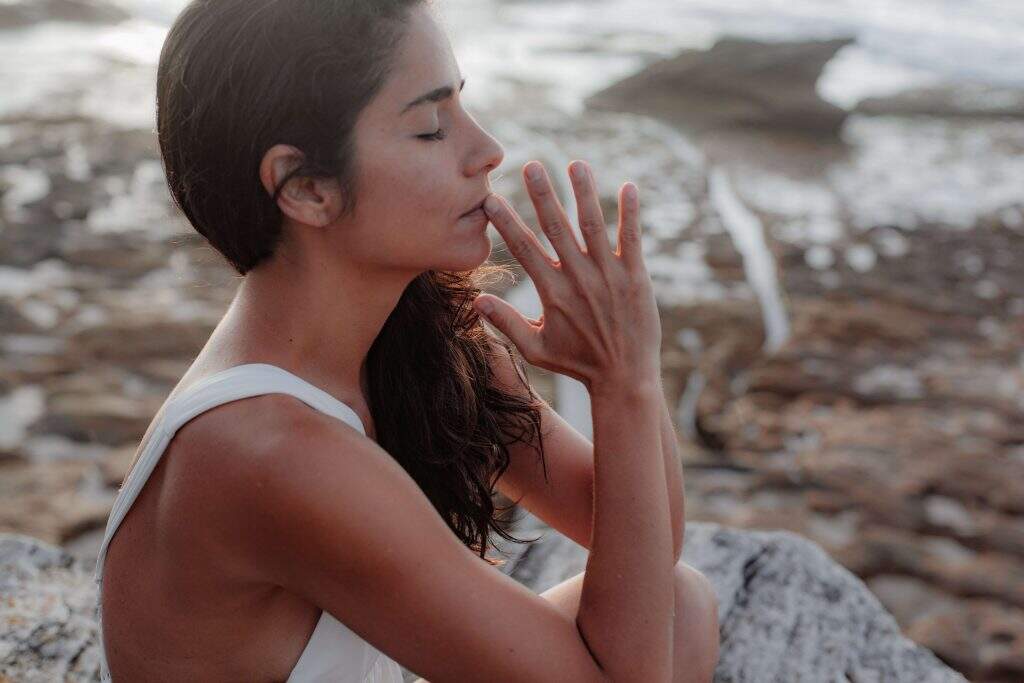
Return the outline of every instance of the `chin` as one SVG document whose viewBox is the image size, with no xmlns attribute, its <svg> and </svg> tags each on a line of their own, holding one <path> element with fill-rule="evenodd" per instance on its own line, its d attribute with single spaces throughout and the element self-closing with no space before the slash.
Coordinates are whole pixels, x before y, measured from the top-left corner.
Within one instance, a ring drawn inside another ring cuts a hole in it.
<svg viewBox="0 0 1024 683">
<path fill-rule="evenodd" d="M 436 270 L 461 271 L 467 271 L 475 269 L 486 263 L 491 254 L 492 246 L 487 230 L 482 230 L 477 234 L 462 238 L 457 245 L 451 244 L 447 245 L 447 251 L 434 268 Z"/>
</svg>

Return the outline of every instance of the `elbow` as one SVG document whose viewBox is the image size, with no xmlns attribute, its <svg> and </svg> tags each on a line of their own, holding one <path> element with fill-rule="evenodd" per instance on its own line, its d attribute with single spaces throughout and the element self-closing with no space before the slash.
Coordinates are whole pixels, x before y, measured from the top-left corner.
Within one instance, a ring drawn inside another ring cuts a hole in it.
<svg viewBox="0 0 1024 683">
<path fill-rule="evenodd" d="M 672 523 L 673 556 L 676 563 L 680 561 L 684 544 L 685 528 L 685 515 L 681 512 L 673 518 Z"/>
</svg>

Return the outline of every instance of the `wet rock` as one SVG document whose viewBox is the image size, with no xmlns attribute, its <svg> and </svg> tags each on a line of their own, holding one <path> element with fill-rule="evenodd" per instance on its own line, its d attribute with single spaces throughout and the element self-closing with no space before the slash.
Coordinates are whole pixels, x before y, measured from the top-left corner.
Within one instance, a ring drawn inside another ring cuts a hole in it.
<svg viewBox="0 0 1024 683">
<path fill-rule="evenodd" d="M 0 679 L 30 683 L 59 680 L 73 682 L 99 680 L 99 654 L 96 646 L 97 632 L 94 612 L 96 597 L 90 574 L 66 551 L 30 536 L 9 533 L 0 535 Z"/>
<path fill-rule="evenodd" d="M 919 681 L 964 681 L 931 653 L 902 636 L 895 621 L 857 578 L 830 560 L 818 546 L 793 534 L 730 530 L 714 524 L 689 523 L 682 558 L 709 577 L 718 595 L 721 632 L 721 651 L 716 681 L 830 680 L 838 669 L 854 680 Z M 90 569 L 68 552 L 28 535 L 0 534 L 0 597 L 0 674 L 15 680 L 44 680 L 93 681 L 98 676 L 99 658 L 95 604 L 96 595 Z M 538 593 L 586 568 L 586 549 L 548 529 L 542 537 L 501 569 Z M 537 534 L 520 525 L 519 537 L 534 538 Z M 528 516 L 525 521 L 539 531 L 536 518 Z"/>
<path fill-rule="evenodd" d="M 840 49 L 853 42 L 852 38 L 826 40 L 766 43 L 742 38 L 724 38 L 705 51 L 689 50 L 651 65 L 641 71 L 589 97 L 586 101 L 587 106 L 595 109 L 634 112 L 662 118 L 692 133 L 725 126 L 751 126 L 789 129 L 801 132 L 836 136 L 848 113 L 818 97 L 815 86 L 824 66 Z"/>
<path fill-rule="evenodd" d="M 714 680 L 729 681 L 833 680 L 838 670 L 849 680 L 924 681 L 965 681 L 925 648 L 903 636 L 896 621 L 858 578 L 837 564 L 818 545 L 790 532 L 741 531 L 710 523 L 688 522 L 682 558 L 706 575 L 714 585 L 719 602 L 720 659 Z M 585 569 L 587 550 L 526 517 L 515 535 L 533 538 L 539 529 L 545 536 L 522 551 L 504 571 L 539 593 Z"/>
<path fill-rule="evenodd" d="M 115 446 L 134 439 L 144 433 L 154 414 L 159 407 L 137 399 L 117 394 L 65 394 L 55 396 L 51 399 L 46 414 L 32 426 L 35 434 L 58 434 L 78 441 Z"/>
<path fill-rule="evenodd" d="M 936 589 L 920 578 L 896 574 L 882 574 L 871 578 L 866 582 L 870 589 L 893 615 L 904 629 L 917 620 L 926 617 L 931 613 L 949 607 L 954 607 L 960 603 L 945 593 Z"/>
<path fill-rule="evenodd" d="M 0 528 L 14 532 L 30 535 L 51 543 L 61 543 L 85 531 L 104 525 L 111 509 L 116 491 L 102 490 L 99 485 L 96 464 L 85 461 L 30 463 L 14 461 L 0 464 Z"/>
<path fill-rule="evenodd" d="M 951 665 L 974 672 L 974 680 L 1021 680 L 1024 668 L 1024 610 L 1006 606 L 993 601 L 975 599 L 952 604 L 946 603 L 929 610 L 910 624 L 906 632 L 918 642 L 925 644 Z"/>
<path fill-rule="evenodd" d="M 60 21 L 82 23 L 117 23 L 130 18 L 130 14 L 115 5 L 97 0 L 15 0 L 0 4 L 0 29 L 7 29 L 23 27 L 45 21 Z"/>
<path fill-rule="evenodd" d="M 130 319 L 115 320 L 103 326 L 84 329 L 72 335 L 71 340 L 79 358 L 97 361 L 115 361 L 133 363 L 156 357 L 167 358 L 194 358 L 208 338 L 214 327 L 203 321 L 178 321 L 161 318 L 156 320 L 142 318 L 142 311 Z"/>
<path fill-rule="evenodd" d="M 104 483 L 108 486 L 115 488 L 120 488 L 138 452 L 138 444 L 132 443 L 110 450 L 103 456 L 99 462 Z"/>
<path fill-rule="evenodd" d="M 893 95 L 868 97 L 858 102 L 852 111 L 873 115 L 921 115 L 951 117 L 980 117 L 1019 118 L 1024 117 L 1024 90 L 996 87 L 988 84 L 967 82 L 953 85 L 945 85 L 911 89 Z"/>
<path fill-rule="evenodd" d="M 59 222 L 42 220 L 44 221 L 22 222 L 10 221 L 0 229 L 0 265 L 27 268 L 38 262 L 59 256 L 57 244 L 64 233 L 64 226 Z"/>
<path fill-rule="evenodd" d="M 19 309 L 19 307 L 1 299 L 0 300 L 0 330 L 2 330 L 7 334 L 24 334 L 38 332 L 38 327 L 24 314 Z"/>
<path fill-rule="evenodd" d="M 103 273 L 113 281 L 128 283 L 166 264 L 169 250 L 162 244 L 142 241 L 136 236 L 122 233 L 92 233 L 86 226 L 78 224 L 74 230 L 69 230 L 59 243 L 60 256 L 71 266 L 89 268 Z"/>
</svg>

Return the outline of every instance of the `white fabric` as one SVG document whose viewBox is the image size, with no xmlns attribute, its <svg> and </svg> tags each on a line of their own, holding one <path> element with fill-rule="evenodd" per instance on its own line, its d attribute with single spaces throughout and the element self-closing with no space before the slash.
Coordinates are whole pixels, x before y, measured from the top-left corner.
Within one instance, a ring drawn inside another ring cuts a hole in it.
<svg viewBox="0 0 1024 683">
<path fill-rule="evenodd" d="M 94 574 L 98 598 L 96 613 L 100 624 L 101 681 L 111 681 L 102 638 L 102 584 L 103 566 L 108 544 L 154 469 L 167 445 L 180 427 L 200 413 L 222 404 L 243 398 L 272 393 L 285 393 L 295 397 L 312 407 L 347 423 L 365 434 L 364 426 L 354 410 L 328 393 L 278 366 L 261 363 L 250 363 L 229 368 L 202 379 L 169 400 L 149 440 L 116 498 L 100 549 Z M 321 616 L 305 648 L 288 678 L 288 683 L 403 683 L 401 668 L 396 662 L 372 646 L 326 611 L 322 611 Z"/>
</svg>

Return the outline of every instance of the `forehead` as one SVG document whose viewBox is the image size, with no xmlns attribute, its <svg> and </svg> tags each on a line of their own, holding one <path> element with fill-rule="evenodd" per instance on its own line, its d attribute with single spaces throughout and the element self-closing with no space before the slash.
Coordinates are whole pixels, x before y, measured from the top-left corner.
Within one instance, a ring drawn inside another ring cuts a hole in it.
<svg viewBox="0 0 1024 683">
<path fill-rule="evenodd" d="M 411 11 L 405 34 L 399 44 L 394 66 L 387 83 L 382 90 L 381 99 L 387 101 L 393 116 L 397 116 L 408 102 L 432 89 L 446 85 L 452 86 L 457 90 L 461 76 L 448 36 L 435 12 L 422 3 Z"/>
</svg>

